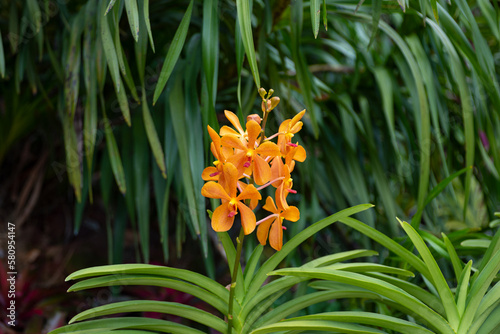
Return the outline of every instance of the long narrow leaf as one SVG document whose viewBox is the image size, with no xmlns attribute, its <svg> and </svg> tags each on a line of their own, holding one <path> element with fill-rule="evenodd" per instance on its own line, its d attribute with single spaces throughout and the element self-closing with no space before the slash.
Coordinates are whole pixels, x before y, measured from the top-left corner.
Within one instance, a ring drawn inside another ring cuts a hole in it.
<svg viewBox="0 0 500 334">
<path fill-rule="evenodd" d="M 222 333 L 226 333 L 226 324 L 222 319 L 218 318 L 211 314 L 191 306 L 181 304 L 172 302 L 152 301 L 127 301 L 123 302 L 118 302 L 93 308 L 82 312 L 73 317 L 68 324 L 100 316 L 128 312 L 156 312 L 169 314 L 183 317 L 200 323 L 210 327 Z"/>
<path fill-rule="evenodd" d="M 247 296 L 249 297 L 253 296 L 264 282 L 268 272 L 275 269 L 281 261 L 301 243 L 322 229 L 337 221 L 354 214 L 368 209 L 374 206 L 370 204 L 364 204 L 356 206 L 338 212 L 310 226 L 295 236 L 286 243 L 285 243 L 280 251 L 276 253 L 263 264 L 256 274 L 247 292 Z"/>
<path fill-rule="evenodd" d="M 184 45 L 186 38 L 188 30 L 192 12 L 193 4 L 193 0 L 191 0 L 182 20 L 178 27 L 170 46 L 167 54 L 165 58 L 163 66 L 154 93 L 153 101 L 153 105 L 156 103 L 162 92 L 176 64 Z"/>
<path fill-rule="evenodd" d="M 251 25 L 251 15 L 249 3 L 250 0 L 236 0 L 236 3 L 238 19 L 242 39 L 245 50 L 254 79 L 257 89 L 261 87 L 260 83 L 260 79 L 259 72 L 257 65 Z"/>
<path fill-rule="evenodd" d="M 432 278 L 432 281 L 440 296 L 443 301 L 444 306 L 448 320 L 453 329 L 457 329 L 460 322 L 460 318 L 456 304 L 451 291 L 440 269 L 430 251 L 425 244 L 425 243 L 418 233 L 408 223 L 399 221 L 401 225 L 412 241 L 427 266 Z"/>
<path fill-rule="evenodd" d="M 270 275 L 290 275 L 302 277 L 325 279 L 361 287 L 373 292 L 378 293 L 399 303 L 412 310 L 425 321 L 428 326 L 437 330 L 441 333 L 455 333 L 449 325 L 447 321 L 434 311 L 417 299 L 404 291 L 386 282 L 360 274 L 334 270 L 330 270 L 321 268 L 308 269 L 300 268 L 291 268 L 289 269 L 281 269 L 270 273 Z"/>
<path fill-rule="evenodd" d="M 92 331 L 113 330 L 118 329 L 142 329 L 166 333 L 191 334 L 203 334 L 204 332 L 194 329 L 184 325 L 165 320 L 140 317 L 125 317 L 121 318 L 116 318 L 93 320 L 73 324 L 61 327 L 50 332 L 50 334 L 64 334 L 76 333 L 81 334 L 88 333 L 92 333 Z"/>
</svg>

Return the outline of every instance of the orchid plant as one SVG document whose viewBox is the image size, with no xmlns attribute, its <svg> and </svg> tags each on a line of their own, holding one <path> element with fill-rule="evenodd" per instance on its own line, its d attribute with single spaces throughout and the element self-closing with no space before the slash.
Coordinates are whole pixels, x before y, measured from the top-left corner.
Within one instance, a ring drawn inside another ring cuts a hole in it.
<svg viewBox="0 0 500 334">
<path fill-rule="evenodd" d="M 202 177 L 206 182 L 200 192 L 207 198 L 221 201 L 210 215 L 211 226 L 217 233 L 226 253 L 232 279 L 228 287 L 205 276 L 189 270 L 144 264 L 122 264 L 83 269 L 68 276 L 67 280 L 83 279 L 72 286 L 69 291 L 119 285 L 148 285 L 174 289 L 191 295 L 212 306 L 214 313 L 192 306 L 166 301 L 123 301 L 86 310 L 75 316 L 67 326 L 54 330 L 50 334 L 71 333 L 201 333 L 199 324 L 219 333 L 294 333 L 314 331 L 333 333 L 390 333 L 394 331 L 404 333 L 489 333 L 500 325 L 500 284 L 490 289 L 500 268 L 500 232 L 489 243 L 481 261 L 476 267 L 471 260 L 466 265 L 458 256 L 454 246 L 445 234 L 441 243 L 414 229 L 409 223 L 400 223 L 420 257 L 382 233 L 350 216 L 371 208 L 370 204 L 359 205 L 340 211 L 304 229 L 283 244 L 285 221 L 296 222 L 300 217 L 299 209 L 288 204 L 287 195 L 295 192 L 291 175 L 297 162 L 305 161 L 306 151 L 292 138 L 301 128 L 305 110 L 280 125 L 277 133 L 266 137 L 266 124 L 271 111 L 277 107 L 279 99 L 261 88 L 259 92 L 262 99 L 262 117 L 255 114 L 249 115 L 244 128 L 234 113 L 225 110 L 226 117 L 234 128 L 223 126 L 218 133 L 209 126 L 208 132 L 212 141 L 210 147 L 215 159 L 214 163 L 203 171 Z M 278 265 L 304 241 L 336 221 L 346 224 L 381 244 L 397 256 L 399 267 L 359 261 L 361 257 L 378 255 L 372 250 L 353 250 L 321 257 L 295 268 L 277 269 Z M 327 312 L 292 318 L 290 316 L 314 304 L 341 298 L 374 300 L 376 304 L 400 312 L 391 314 L 356 311 Z M 457 287 L 451 288 L 431 251 L 423 240 L 442 245 L 440 252 L 450 258 L 456 277 Z M 133 317 L 93 318 L 131 312 L 156 312 L 178 316 L 191 320 L 194 326 L 159 319 Z M 240 262 L 244 238 L 255 231 L 259 243 L 243 266 Z M 312 291 L 275 305 L 276 301 L 298 283 L 308 284 Z M 262 263 L 260 259 L 267 240 L 276 253 Z M 237 224 L 240 230 L 235 244 L 227 232 Z M 261 206 L 262 190 L 269 187 L 273 190 Z M 255 211 L 261 209 L 269 213 L 257 221 Z M 356 263 L 344 262 L 356 258 Z"/>
</svg>

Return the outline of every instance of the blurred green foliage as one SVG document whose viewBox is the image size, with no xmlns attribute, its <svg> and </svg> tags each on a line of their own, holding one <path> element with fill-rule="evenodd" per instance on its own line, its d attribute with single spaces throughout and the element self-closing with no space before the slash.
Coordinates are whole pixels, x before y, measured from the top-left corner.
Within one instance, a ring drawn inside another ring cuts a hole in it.
<svg viewBox="0 0 500 334">
<path fill-rule="evenodd" d="M 21 140 L 42 124 L 64 140 L 65 157 L 53 156 L 52 172 L 69 180 L 75 194 L 75 234 L 79 231 L 86 205 L 104 205 L 108 214 L 110 262 L 120 262 L 124 230 L 128 223 L 138 231 L 141 259 L 149 263 L 150 233 L 158 230 L 166 262 L 171 254 L 168 242 L 175 231 L 175 248 L 179 255 L 187 236 L 198 239 L 210 274 L 214 275 L 205 202 L 200 193 L 202 169 L 209 164 L 207 124 L 217 129 L 224 108 L 234 111 L 243 119 L 258 108 L 257 87 L 273 88 L 283 102 L 273 114 L 275 125 L 306 107 L 305 128 L 299 139 L 308 152 L 308 159 L 296 169 L 299 194 L 289 196 L 302 211 L 302 219 L 287 230 L 292 236 L 308 224 L 347 206 L 371 202 L 377 209 L 360 213 L 358 218 L 394 238 L 401 234 L 396 215 L 434 233 L 463 228 L 485 228 L 500 205 L 500 91 L 498 80 L 500 29 L 498 3 L 484 0 L 467 1 L 359 1 L 207 0 L 203 1 L 95 0 L 13 0 L 0 6 L 0 165 L 15 142 Z M 357 245 L 370 246 L 371 241 L 338 225 L 316 237 L 316 243 L 304 246 L 305 258 L 318 252 L 329 253 Z M 466 167 L 462 174 L 452 177 L 439 195 L 430 192 L 437 184 Z"/>
</svg>

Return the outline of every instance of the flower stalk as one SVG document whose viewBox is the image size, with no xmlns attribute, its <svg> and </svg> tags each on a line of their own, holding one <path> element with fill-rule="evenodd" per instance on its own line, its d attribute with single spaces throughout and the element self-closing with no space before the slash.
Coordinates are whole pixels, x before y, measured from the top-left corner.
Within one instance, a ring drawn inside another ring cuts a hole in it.
<svg viewBox="0 0 500 334">
<path fill-rule="evenodd" d="M 227 317 L 228 319 L 228 327 L 227 334 L 232 334 L 233 312 L 233 307 L 235 290 L 237 282 L 238 269 L 240 262 L 241 254 L 242 250 L 242 246 L 245 234 L 243 228 L 241 228 L 239 236 L 236 240 L 237 244 L 237 249 L 234 264 L 231 281 L 229 298 L 228 313 Z"/>
</svg>

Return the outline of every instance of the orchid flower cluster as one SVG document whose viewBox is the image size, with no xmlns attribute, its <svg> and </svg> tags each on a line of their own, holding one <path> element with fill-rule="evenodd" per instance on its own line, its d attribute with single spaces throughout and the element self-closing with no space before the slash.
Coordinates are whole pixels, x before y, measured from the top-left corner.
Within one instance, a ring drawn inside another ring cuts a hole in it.
<svg viewBox="0 0 500 334">
<path fill-rule="evenodd" d="M 291 119 L 282 122 L 277 133 L 269 137 L 265 136 L 265 127 L 269 113 L 280 103 L 279 97 L 271 97 L 274 91 L 267 92 L 261 87 L 259 93 L 262 99 L 262 118 L 257 114 L 248 115 L 244 130 L 236 115 L 230 111 L 225 110 L 225 116 L 234 127 L 223 126 L 218 133 L 208 125 L 208 131 L 212 141 L 211 150 L 215 159 L 212 166 L 205 168 L 201 176 L 206 182 L 201 191 L 202 195 L 208 198 L 220 199 L 222 204 L 214 210 L 211 219 L 212 228 L 218 232 L 226 232 L 232 227 L 236 214 L 240 214 L 241 224 L 245 235 L 252 233 L 257 226 L 257 238 L 262 245 L 266 244 L 268 237 L 271 247 L 279 251 L 283 243 L 283 220 L 294 222 L 300 218 L 300 213 L 297 207 L 288 205 L 287 200 L 288 193 L 295 193 L 291 176 L 296 161 L 303 162 L 306 158 L 306 151 L 302 146 L 292 140 L 295 134 L 301 130 L 303 124 L 301 119 L 305 113 L 305 109 Z M 269 186 L 275 187 L 275 200 L 269 195 L 262 208 L 271 214 L 257 222 L 254 211 L 262 197 L 259 191 Z M 277 138 L 277 143 L 270 141 Z"/>
</svg>

